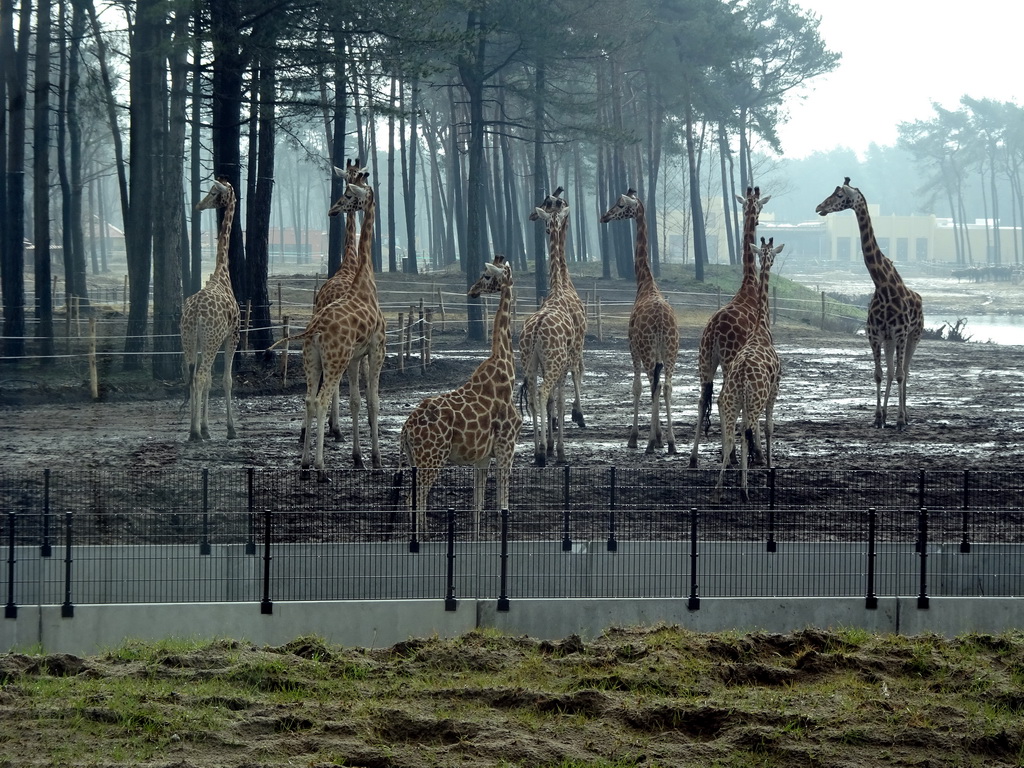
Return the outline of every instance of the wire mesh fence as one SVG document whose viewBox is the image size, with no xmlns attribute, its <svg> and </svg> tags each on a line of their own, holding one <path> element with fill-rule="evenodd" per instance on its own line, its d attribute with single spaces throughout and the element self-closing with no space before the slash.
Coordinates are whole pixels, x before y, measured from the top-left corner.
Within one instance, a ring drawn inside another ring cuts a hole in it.
<svg viewBox="0 0 1024 768">
<path fill-rule="evenodd" d="M 20 604 L 149 603 L 300 600 L 493 598 L 502 601 L 527 598 L 686 598 L 697 608 L 700 597 L 811 597 L 899 595 L 1016 596 L 1024 592 L 1024 474 L 1017 472 L 896 472 L 767 470 L 754 473 L 750 503 L 711 503 L 717 472 L 668 468 L 566 467 L 514 469 L 512 510 L 493 510 L 493 478 L 478 531 L 473 528 L 473 469 L 448 466 L 433 490 L 427 530 L 417 530 L 405 503 L 416 473 L 405 471 L 399 484 L 393 471 L 332 471 L 326 484 L 296 471 L 256 470 L 0 471 L 0 536 L 4 549 L 7 615 Z"/>
</svg>

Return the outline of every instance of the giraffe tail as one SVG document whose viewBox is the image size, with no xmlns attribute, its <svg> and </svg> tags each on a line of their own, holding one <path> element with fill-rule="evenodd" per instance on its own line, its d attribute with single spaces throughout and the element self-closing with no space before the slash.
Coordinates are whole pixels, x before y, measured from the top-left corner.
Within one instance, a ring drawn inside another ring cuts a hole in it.
<svg viewBox="0 0 1024 768">
<path fill-rule="evenodd" d="M 661 361 L 655 364 L 655 365 L 651 373 L 651 389 L 652 397 L 656 396 L 660 382 L 661 375 L 664 365 Z"/>
<path fill-rule="evenodd" d="M 524 415 L 530 413 L 532 413 L 530 405 L 528 379 L 525 377 L 519 389 L 518 402 L 520 413 Z"/>
<path fill-rule="evenodd" d="M 713 396 L 713 382 L 707 382 L 702 385 L 702 389 L 699 407 L 700 414 L 698 414 L 705 437 L 707 436 L 710 429 L 711 421 L 711 411 Z"/>
<path fill-rule="evenodd" d="M 192 346 L 191 350 L 183 348 L 184 363 L 183 368 L 184 382 L 187 387 L 182 403 L 178 410 L 183 408 L 188 403 L 194 388 L 196 374 L 202 362 L 203 321 L 200 316 L 197 321 L 194 337 L 189 340 Z"/>
</svg>

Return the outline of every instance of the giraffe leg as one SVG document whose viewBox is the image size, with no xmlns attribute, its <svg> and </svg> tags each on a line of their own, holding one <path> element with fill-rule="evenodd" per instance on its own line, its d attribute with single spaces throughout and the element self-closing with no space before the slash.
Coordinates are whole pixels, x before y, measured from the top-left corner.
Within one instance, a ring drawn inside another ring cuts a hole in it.
<svg viewBox="0 0 1024 768">
<path fill-rule="evenodd" d="M 539 467 L 546 466 L 546 434 L 543 427 L 545 418 L 544 414 L 546 409 L 542 409 L 540 404 L 541 394 L 537 374 L 533 373 L 529 378 L 529 388 L 530 408 L 534 431 L 534 464 Z"/>
<path fill-rule="evenodd" d="M 209 354 L 209 365 L 204 364 L 200 382 L 200 393 L 199 402 L 200 406 L 199 415 L 199 430 L 202 439 L 207 440 L 211 438 L 208 421 L 210 391 L 212 387 L 211 381 L 212 377 L 212 366 L 214 354 Z"/>
<path fill-rule="evenodd" d="M 329 482 L 329 478 L 325 470 L 324 445 L 328 413 L 332 389 L 337 387 L 340 376 L 335 380 L 329 382 L 325 380 L 324 384 L 316 394 L 314 402 L 316 425 L 316 446 L 314 462 L 314 466 L 317 471 L 317 478 L 320 483 Z"/>
<path fill-rule="evenodd" d="M 556 389 L 557 392 L 555 404 L 556 413 L 554 426 L 556 454 L 556 463 L 565 465 L 566 461 L 564 447 L 564 423 L 565 399 L 564 386 L 565 380 L 563 376 L 562 380 L 558 385 Z"/>
<path fill-rule="evenodd" d="M 361 395 L 359 387 L 359 374 L 361 358 L 352 359 L 347 367 L 349 383 L 349 408 L 353 443 L 352 452 L 353 467 L 357 469 L 364 469 L 360 446 L 360 435 L 359 416 L 361 401 Z M 337 398 L 337 388 L 332 395 Z"/>
<path fill-rule="evenodd" d="M 203 376 L 202 369 L 204 357 L 201 351 L 197 351 L 195 363 L 192 367 L 191 374 L 189 378 L 190 394 L 190 441 L 202 441 L 202 436 L 200 427 L 202 408 L 202 382 Z"/>
<path fill-rule="evenodd" d="M 881 384 L 883 375 L 881 357 L 882 359 L 882 343 L 880 338 L 872 337 L 870 340 L 874 363 L 874 377 L 876 385 L 876 407 L 874 425 L 877 429 L 884 427 L 885 419 L 885 412 L 882 405 Z"/>
<path fill-rule="evenodd" d="M 421 537 L 426 537 L 428 532 L 427 525 L 427 512 L 430 491 L 440 472 L 440 467 L 427 466 L 416 469 L 416 521 L 417 531 Z"/>
<path fill-rule="evenodd" d="M 664 400 L 666 419 L 667 443 L 667 452 L 672 455 L 677 453 L 675 442 L 672 412 L 672 394 L 671 371 L 665 374 L 662 387 Z"/>
<path fill-rule="evenodd" d="M 581 383 L 583 372 L 583 366 L 580 362 L 577 367 L 573 369 L 571 373 L 573 382 L 574 392 L 574 400 L 572 408 L 572 421 L 577 424 L 582 428 L 586 427 L 584 415 L 581 408 Z"/>
<path fill-rule="evenodd" d="M 480 531 L 480 519 L 485 503 L 487 478 L 490 459 L 488 458 L 487 463 L 482 466 L 476 466 L 474 472 L 474 536 L 478 538 Z"/>
<path fill-rule="evenodd" d="M 901 374 L 899 393 L 899 399 L 900 403 L 897 426 L 899 430 L 904 430 L 909 423 L 906 401 L 907 403 L 906 389 L 909 377 L 910 364 L 918 342 L 917 338 L 910 338 L 907 341 L 900 370 Z"/>
<path fill-rule="evenodd" d="M 639 421 L 639 409 L 642 389 L 641 380 L 641 371 L 639 361 L 634 361 L 634 374 L 632 391 L 633 397 L 633 419 L 632 426 L 627 444 L 629 448 L 634 449 L 638 448 L 638 443 L 639 431 L 638 427 Z"/>
<path fill-rule="evenodd" d="M 237 327 L 234 332 L 228 336 L 224 348 L 224 361 L 223 386 L 226 409 L 227 425 L 227 439 L 236 439 L 236 433 L 234 421 L 232 399 L 233 378 L 232 373 L 233 359 L 238 343 L 239 337 Z"/>
<path fill-rule="evenodd" d="M 745 412 L 742 428 L 743 438 L 740 445 L 740 495 L 743 502 L 745 503 L 749 502 L 749 496 L 747 483 L 748 465 L 750 449 L 750 444 L 757 439 L 756 420 L 756 411 L 755 414 L 755 426 L 750 426 L 749 421 L 750 416 L 749 412 Z"/>
<path fill-rule="evenodd" d="M 366 397 L 367 401 L 367 413 L 371 443 L 371 466 L 375 469 L 380 469 L 382 465 L 379 441 L 379 378 L 384 359 L 384 345 L 383 340 L 376 353 L 372 353 L 366 367 L 367 383 Z"/>
<path fill-rule="evenodd" d="M 690 468 L 696 468 L 698 464 L 698 451 L 703 429 L 704 413 L 710 410 L 713 394 L 713 382 L 702 380 L 696 421 L 694 442 L 691 451 L 689 464 Z"/>
<path fill-rule="evenodd" d="M 879 426 L 884 427 L 887 420 L 888 406 L 892 385 L 898 374 L 894 360 L 895 354 L 894 341 L 887 341 L 885 345 L 885 359 L 886 369 L 885 374 L 886 380 L 883 399 L 882 399 L 881 422 Z M 899 389 L 899 384 L 897 381 L 897 392 Z"/>
<path fill-rule="evenodd" d="M 313 424 L 316 413 L 316 396 L 321 383 L 322 367 L 318 351 L 313 343 L 307 341 L 303 347 L 303 366 L 306 377 L 306 392 L 304 400 L 304 421 L 302 430 L 303 440 L 303 446 L 301 462 L 302 478 L 307 480 L 311 461 L 311 443 L 313 439 Z"/>
<path fill-rule="evenodd" d="M 339 442 L 343 440 L 343 436 L 340 424 L 340 386 L 332 395 L 328 424 L 329 428 L 329 432 L 335 441 Z M 350 393 L 353 386 L 353 380 L 350 374 L 349 381 Z M 357 380 L 356 388 L 358 392 L 358 380 Z"/>
<path fill-rule="evenodd" d="M 649 441 L 645 453 L 653 454 L 656 449 L 660 449 L 663 445 L 660 417 L 661 388 L 662 384 L 660 378 L 663 371 L 663 364 L 658 362 L 649 378 L 652 384 L 651 394 L 652 398 L 652 409 Z"/>
<path fill-rule="evenodd" d="M 729 457 L 732 453 L 735 446 L 735 426 L 737 415 L 737 410 L 733 402 L 731 395 L 727 395 L 723 384 L 723 392 L 719 395 L 718 407 L 722 428 L 722 463 L 717 483 L 712 495 L 712 501 L 717 504 L 720 500 L 726 472 L 730 464 Z"/>
</svg>

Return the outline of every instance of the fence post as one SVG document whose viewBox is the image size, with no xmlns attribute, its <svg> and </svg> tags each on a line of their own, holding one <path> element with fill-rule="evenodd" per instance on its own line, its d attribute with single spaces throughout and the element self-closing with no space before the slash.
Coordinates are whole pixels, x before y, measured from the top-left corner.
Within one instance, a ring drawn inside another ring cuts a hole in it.
<svg viewBox="0 0 1024 768">
<path fill-rule="evenodd" d="M 411 467 L 411 481 L 410 498 L 414 500 L 412 507 L 412 521 L 411 519 L 412 535 L 409 544 L 409 552 L 417 554 L 420 550 L 420 545 L 418 537 L 419 532 L 418 527 L 419 513 L 416 507 L 418 498 L 417 491 L 418 471 L 418 467 Z M 428 510 L 424 510 L 425 516 Z"/>
<path fill-rule="evenodd" d="M 774 467 L 769 470 L 767 481 L 769 490 L 769 503 L 768 538 L 765 549 L 771 553 L 777 552 L 777 543 L 774 538 L 774 528 L 775 520 L 774 516 L 775 508 L 775 487 L 776 471 Z"/>
<path fill-rule="evenodd" d="M 566 465 L 563 469 L 563 528 L 562 551 L 569 552 L 572 548 L 572 541 L 570 535 L 570 466 Z"/>
<path fill-rule="evenodd" d="M 5 618 L 12 619 L 17 618 L 17 607 L 14 600 L 15 578 L 15 542 L 16 538 L 15 527 L 16 519 L 14 511 L 9 511 L 7 515 L 8 525 L 8 569 L 7 601 L 5 607 Z"/>
<path fill-rule="evenodd" d="M 455 585 L 454 581 L 455 565 L 455 512 L 454 508 L 449 507 L 447 511 L 447 586 L 445 600 L 445 611 L 457 611 L 457 601 L 455 597 Z"/>
<path fill-rule="evenodd" d="M 424 322 L 424 351 L 422 371 L 425 373 L 426 367 L 430 366 L 432 351 L 432 338 L 433 312 L 433 308 L 426 308 Z"/>
<path fill-rule="evenodd" d="M 290 317 L 286 316 L 283 320 L 283 328 L 282 332 L 284 340 L 284 348 L 281 355 L 282 361 L 282 389 L 286 389 L 287 383 L 289 348 L 290 322 Z"/>
<path fill-rule="evenodd" d="M 960 553 L 969 553 L 971 550 L 971 545 L 968 537 L 969 531 L 970 516 L 969 505 L 969 488 L 970 470 L 964 470 L 963 475 L 963 499 L 962 522 L 962 537 L 959 549 Z"/>
<path fill-rule="evenodd" d="M 399 373 L 404 373 L 404 313 L 400 312 L 398 314 L 398 348 L 397 365 Z"/>
<path fill-rule="evenodd" d="M 99 399 L 97 358 L 96 319 L 92 314 L 89 318 L 89 324 L 88 361 L 90 377 L 90 390 L 91 396 L 94 401 Z"/>
<path fill-rule="evenodd" d="M 250 555 L 256 555 L 255 532 L 254 479 L 254 467 L 247 467 L 247 499 L 248 535 L 245 547 L 245 554 Z"/>
<path fill-rule="evenodd" d="M 510 603 L 507 592 L 508 564 L 508 537 L 509 511 L 506 507 L 501 510 L 501 531 L 500 564 L 499 594 L 497 602 L 497 611 L 502 612 L 508 612 L 510 609 Z"/>
<path fill-rule="evenodd" d="M 877 609 L 878 605 L 878 601 L 875 589 L 876 534 L 877 513 L 875 508 L 868 508 L 868 549 L 866 597 L 865 609 Z"/>
<path fill-rule="evenodd" d="M 687 605 L 688 609 L 692 611 L 699 610 L 700 606 L 700 599 L 698 593 L 698 583 L 697 578 L 698 570 L 697 566 L 699 554 L 698 553 L 698 520 L 699 514 L 697 508 L 690 508 L 690 592 Z"/>
<path fill-rule="evenodd" d="M 929 609 L 929 599 L 927 593 L 927 559 L 928 537 L 928 514 L 927 509 L 922 507 L 919 512 L 918 519 L 918 541 L 920 549 L 919 555 L 920 559 L 920 569 L 919 592 L 917 600 L 917 607 L 920 609 Z"/>
<path fill-rule="evenodd" d="M 826 295 L 825 291 L 821 291 L 821 330 L 825 330 L 826 322 Z"/>
<path fill-rule="evenodd" d="M 616 468 L 614 465 L 609 467 L 609 481 L 610 491 L 609 510 L 610 514 L 609 525 L 609 537 L 607 543 L 607 551 L 613 552 L 617 550 L 617 541 L 615 537 L 616 529 L 616 520 L 615 516 L 616 506 Z"/>
<path fill-rule="evenodd" d="M 211 555 L 211 546 L 209 540 L 209 513 L 208 490 L 208 468 L 204 467 L 202 471 L 202 535 L 200 543 L 200 555 Z"/>
<path fill-rule="evenodd" d="M 71 601 L 71 573 L 73 560 L 72 555 L 73 523 L 73 513 L 69 511 L 65 515 L 65 529 L 66 533 L 65 556 L 65 599 L 61 609 L 61 614 L 62 618 L 71 618 L 74 614 L 74 607 Z"/>
<path fill-rule="evenodd" d="M 43 518 L 43 538 L 40 548 L 40 557 L 50 557 L 52 553 L 52 547 L 49 538 L 50 508 L 50 469 L 46 468 L 43 473 L 44 477 Z"/>
<path fill-rule="evenodd" d="M 926 506 L 926 470 L 923 469 L 919 470 L 918 491 L 918 507 L 922 508 Z"/>
<path fill-rule="evenodd" d="M 272 615 L 273 611 L 273 606 L 270 596 L 270 575 L 272 555 L 271 554 L 272 532 L 272 512 L 269 507 L 264 512 L 264 543 L 263 566 L 263 583 L 262 598 L 259 612 L 263 615 Z"/>
</svg>

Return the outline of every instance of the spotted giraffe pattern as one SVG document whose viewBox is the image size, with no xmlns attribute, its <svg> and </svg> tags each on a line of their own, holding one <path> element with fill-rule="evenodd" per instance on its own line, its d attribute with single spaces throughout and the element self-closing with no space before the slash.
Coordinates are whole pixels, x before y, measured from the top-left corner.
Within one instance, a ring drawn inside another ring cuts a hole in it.
<svg viewBox="0 0 1024 768">
<path fill-rule="evenodd" d="M 733 358 L 729 367 L 725 369 L 718 407 L 722 428 L 722 465 L 712 499 L 719 502 L 724 482 L 725 474 L 735 447 L 737 418 L 742 416 L 740 446 L 740 495 L 744 502 L 749 500 L 747 476 L 750 453 L 760 453 L 761 438 L 760 415 L 765 414 L 764 441 L 764 462 L 769 469 L 772 465 L 773 417 L 774 405 L 778 395 L 781 376 L 781 365 L 771 333 L 768 293 L 770 272 L 775 257 L 785 246 L 774 247 L 772 238 L 766 242 L 762 237 L 760 250 L 761 264 L 759 282 L 758 321 L 748 334 L 746 342 Z"/>
<path fill-rule="evenodd" d="M 760 188 L 748 186 L 745 197 L 736 196 L 743 206 L 743 233 L 741 243 L 742 278 L 740 286 L 733 298 L 712 315 L 702 332 L 698 349 L 698 373 L 700 384 L 698 415 L 689 465 L 692 469 L 698 465 L 698 452 L 702 431 L 706 436 L 710 427 L 714 377 L 721 364 L 724 376 L 731 361 L 745 343 L 750 332 L 759 322 L 759 283 L 755 261 L 755 239 L 759 213 L 771 196 L 760 197 Z"/>
<path fill-rule="evenodd" d="M 633 382 L 633 421 L 628 444 L 631 449 L 638 446 L 639 403 L 642 389 L 641 372 L 645 373 L 651 386 L 652 404 L 651 428 L 646 453 L 650 454 L 663 445 L 659 408 L 660 402 L 664 398 L 666 422 L 667 453 L 676 454 L 671 406 L 672 378 L 679 347 L 679 332 L 674 310 L 662 294 L 654 279 L 648 258 L 648 239 L 645 209 L 635 190 L 629 189 L 601 217 L 601 222 L 633 218 L 636 222 L 636 239 L 634 261 L 637 291 L 628 326 L 628 337 L 634 373 Z"/>
<path fill-rule="evenodd" d="M 533 418 L 534 436 L 534 461 L 537 466 L 545 466 L 549 455 L 559 463 L 565 463 L 564 438 L 565 379 L 568 372 L 572 376 L 575 395 L 572 412 L 573 421 L 585 427 L 581 404 L 581 386 L 583 370 L 583 349 L 587 325 L 586 310 L 573 285 L 565 257 L 565 242 L 569 219 L 569 204 L 558 196 L 563 192 L 561 186 L 530 214 L 530 220 L 543 220 L 549 240 L 549 292 L 540 309 L 526 319 L 520 337 L 520 358 L 525 375 L 522 387 Z"/>
<path fill-rule="evenodd" d="M 498 255 L 468 292 L 469 297 L 500 293 L 500 300 L 493 319 L 491 355 L 477 367 L 467 382 L 451 392 L 426 398 L 410 413 L 402 428 L 400 436 L 401 465 L 415 468 L 415 501 L 410 493 L 408 505 L 415 508 L 415 520 L 419 531 L 426 532 L 426 515 L 429 493 L 444 465 L 449 464 L 475 466 L 474 501 L 474 529 L 479 532 L 480 516 L 484 506 L 487 475 L 491 460 L 496 464 L 497 505 L 499 509 L 508 509 L 510 478 L 516 443 L 522 424 L 522 418 L 514 402 L 516 373 L 511 337 L 512 269 L 503 256 Z M 401 468 L 396 477 L 396 484 L 401 484 Z"/>
<path fill-rule="evenodd" d="M 893 380 L 897 382 L 898 402 L 897 430 L 904 430 L 909 422 L 906 403 L 906 388 L 912 358 L 923 332 L 924 315 L 921 295 L 906 286 L 891 260 L 881 251 L 875 237 L 866 201 L 859 189 L 851 187 L 847 176 L 841 185 L 814 210 L 821 216 L 849 209 L 854 211 L 860 232 L 863 257 L 875 288 L 868 310 L 866 328 L 874 360 L 876 391 L 875 427 L 882 428 L 886 425 L 888 403 Z M 882 376 L 881 357 L 884 348 L 886 363 L 886 385 L 883 399 L 881 388 Z"/>
<path fill-rule="evenodd" d="M 350 382 L 349 401 L 353 441 L 352 456 L 354 468 L 364 468 L 360 445 L 359 411 L 360 407 L 359 368 L 365 357 L 367 386 L 366 395 L 371 444 L 371 461 L 374 468 L 381 468 L 378 425 L 380 372 L 384 362 L 386 323 L 379 306 L 371 255 L 375 208 L 375 193 L 366 183 L 367 173 L 361 173 L 357 182 L 349 183 L 334 207 L 340 213 L 356 210 L 363 211 L 356 270 L 348 290 L 313 316 L 304 332 L 290 338 L 303 340 L 302 354 L 306 385 L 303 446 L 301 468 L 306 471 L 313 465 L 320 481 L 328 480 L 324 463 L 324 440 L 328 407 L 343 375 L 347 373 Z M 314 423 L 316 428 L 315 438 L 312 430 Z"/>
<path fill-rule="evenodd" d="M 218 236 L 215 268 L 203 288 L 185 300 L 180 323 L 185 376 L 190 388 L 190 440 L 195 441 L 210 438 L 208 419 L 212 368 L 217 351 L 224 348 L 223 386 L 227 417 L 227 438 L 236 438 L 232 404 L 232 363 L 239 339 L 240 311 L 232 289 L 228 265 L 228 254 L 231 229 L 236 209 L 236 196 L 230 183 L 223 177 L 215 180 L 208 194 L 195 206 L 198 211 L 214 208 L 224 208 Z"/>
</svg>

